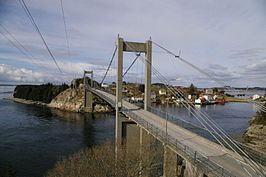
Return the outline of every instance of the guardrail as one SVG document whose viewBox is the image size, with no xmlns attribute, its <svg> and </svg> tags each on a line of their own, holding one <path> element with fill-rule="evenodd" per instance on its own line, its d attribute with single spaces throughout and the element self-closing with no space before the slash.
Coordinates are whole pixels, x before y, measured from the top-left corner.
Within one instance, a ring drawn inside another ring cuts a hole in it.
<svg viewBox="0 0 266 177">
<path fill-rule="evenodd" d="M 95 89 L 91 89 L 92 93 L 95 93 L 93 94 L 97 95 L 102 98 L 107 102 L 113 107 L 115 108 L 115 100 L 111 99 L 103 94 L 99 92 L 98 93 Z"/>
<path fill-rule="evenodd" d="M 180 141 L 166 133 L 166 131 L 158 128 L 146 121 L 131 110 L 127 111 L 124 111 L 124 114 L 128 116 L 133 120 L 139 125 L 150 133 L 158 139 L 174 150 L 179 153 L 181 153 L 180 155 L 189 159 L 191 159 L 191 162 L 200 167 L 207 170 L 208 173 L 212 173 L 216 176 L 227 177 L 231 177 L 235 176 L 233 175 L 228 171 L 222 167 L 215 163 L 211 161 L 205 156 L 201 154 L 189 147 L 185 145 Z M 106 100 L 109 104 L 115 105 L 115 100 L 111 99 L 103 94 L 94 90 L 92 90 L 92 92 Z M 123 107 L 122 106 L 122 110 L 127 110 L 127 108 Z"/>
<path fill-rule="evenodd" d="M 149 111 L 157 115 L 182 127 L 191 131 L 216 143 L 218 143 L 216 139 L 214 139 L 212 135 L 209 132 L 209 131 L 202 127 L 200 127 L 184 120 L 182 120 L 175 116 L 166 112 L 160 110 L 154 107 L 149 107 Z M 239 146 L 248 153 L 253 160 L 265 166 L 266 164 L 266 160 L 265 153 L 263 153 L 256 151 L 253 149 L 241 143 L 237 142 L 236 142 L 238 145 Z M 226 143 L 225 145 L 229 150 L 230 148 Z M 241 151 L 237 150 L 239 154 L 243 154 Z M 230 142 L 229 143 L 232 145 Z"/>
<path fill-rule="evenodd" d="M 180 141 L 166 133 L 166 131 L 158 128 L 146 121 L 142 118 L 140 117 L 132 111 L 128 111 L 124 113 L 135 121 L 135 122 L 154 136 L 163 142 L 171 148 L 175 150 L 175 151 L 188 158 L 191 159 L 191 162 L 198 166 L 202 167 L 204 169 L 208 168 L 207 169 L 208 172 L 212 173 L 217 176 L 227 177 L 231 177 L 235 176 L 233 175 L 228 171 L 222 167 L 215 163 L 209 160 L 208 158 L 189 147 L 185 145 Z"/>
<path fill-rule="evenodd" d="M 215 142 L 217 142 L 216 141 L 207 129 L 198 125 L 192 123 L 181 119 L 176 116 L 171 114 L 164 111 L 162 111 L 154 107 L 149 107 L 149 111 L 157 115 L 162 118 L 167 119 L 167 121 L 169 121 L 180 126 L 181 127 L 193 132 L 199 135 Z"/>
</svg>

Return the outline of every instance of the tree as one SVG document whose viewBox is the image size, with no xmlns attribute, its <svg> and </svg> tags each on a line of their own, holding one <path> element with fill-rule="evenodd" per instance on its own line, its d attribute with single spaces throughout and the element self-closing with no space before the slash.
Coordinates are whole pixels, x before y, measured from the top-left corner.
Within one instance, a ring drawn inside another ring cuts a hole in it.
<svg viewBox="0 0 266 177">
<path fill-rule="evenodd" d="M 159 155 L 161 152 L 157 148 L 151 147 L 148 149 L 143 149 L 143 154 L 147 155 L 140 156 L 139 150 L 133 149 L 127 149 L 126 146 L 119 146 L 117 150 L 119 154 L 116 158 L 115 153 L 115 147 L 113 143 L 108 142 L 100 146 L 91 148 L 92 149 L 86 149 L 67 158 L 62 159 L 61 161 L 57 162 L 54 168 L 48 171 L 47 177 L 71 177 L 75 176 L 98 177 L 123 177 L 128 176 L 130 177 L 139 176 L 140 172 L 142 175 L 146 173 L 161 160 Z M 140 168 L 140 161 L 141 165 L 142 168 Z"/>
<path fill-rule="evenodd" d="M 191 86 L 190 84 L 188 92 L 190 95 L 194 95 L 197 93 L 194 93 L 198 90 L 197 89 L 191 82 Z"/>
<path fill-rule="evenodd" d="M 216 93 L 218 93 L 218 88 L 213 88 L 213 92 Z"/>
<path fill-rule="evenodd" d="M 139 84 L 139 88 L 138 89 L 140 92 L 144 93 L 145 87 L 145 85 L 143 84 Z"/>
</svg>

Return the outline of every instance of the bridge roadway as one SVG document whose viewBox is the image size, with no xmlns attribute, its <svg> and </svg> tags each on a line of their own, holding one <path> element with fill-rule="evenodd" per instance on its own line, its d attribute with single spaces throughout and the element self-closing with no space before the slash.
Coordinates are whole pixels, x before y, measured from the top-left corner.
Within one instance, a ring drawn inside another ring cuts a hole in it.
<svg viewBox="0 0 266 177">
<path fill-rule="evenodd" d="M 216 169 L 221 171 L 219 172 L 212 172 L 218 176 L 227 176 L 246 177 L 250 176 L 254 177 L 258 176 L 253 169 L 252 169 L 245 163 L 243 159 L 233 152 L 219 145 L 177 125 L 169 122 L 167 124 L 167 135 L 169 143 L 165 142 L 171 149 L 177 152 L 172 145 L 171 140 L 175 139 L 176 143 L 181 146 L 180 149 L 186 147 L 196 153 L 196 161 L 202 162 L 203 166 L 214 166 L 208 170 L 215 170 Z M 163 130 L 165 134 L 166 125 L 166 121 L 162 118 L 157 115 L 139 108 L 129 102 L 123 101 L 123 109 L 130 110 L 129 111 L 122 112 L 127 115 L 134 121 L 138 124 L 140 119 L 136 120 L 135 118 L 140 118 L 144 120 L 148 124 L 152 126 L 157 130 Z M 115 104 L 115 96 L 110 94 L 103 91 L 94 89 L 93 93 L 101 97 L 114 106 Z M 147 130 L 147 127 L 143 127 Z M 215 168 L 217 167 L 220 169 Z"/>
</svg>

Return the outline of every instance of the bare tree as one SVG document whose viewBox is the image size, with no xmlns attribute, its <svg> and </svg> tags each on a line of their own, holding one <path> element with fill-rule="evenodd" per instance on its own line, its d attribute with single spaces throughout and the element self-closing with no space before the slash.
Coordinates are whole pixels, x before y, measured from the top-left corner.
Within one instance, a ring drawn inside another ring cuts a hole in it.
<svg viewBox="0 0 266 177">
<path fill-rule="evenodd" d="M 118 156 L 115 156 L 115 145 L 109 142 L 100 146 L 96 146 L 90 149 L 86 149 L 79 152 L 67 158 L 62 159 L 61 161 L 57 162 L 54 168 L 48 171 L 47 177 L 115 177 L 127 177 L 139 176 L 141 174 L 151 174 L 158 165 L 157 165 L 161 160 L 161 156 L 162 152 L 157 148 L 149 146 L 145 147 L 146 148 L 141 147 L 136 149 L 131 149 L 125 146 L 121 146 L 117 147 Z"/>
</svg>

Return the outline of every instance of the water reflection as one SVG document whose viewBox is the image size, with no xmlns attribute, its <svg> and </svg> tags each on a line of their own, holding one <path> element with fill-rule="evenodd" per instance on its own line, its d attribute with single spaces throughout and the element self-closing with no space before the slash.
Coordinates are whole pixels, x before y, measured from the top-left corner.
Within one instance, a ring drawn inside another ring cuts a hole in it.
<svg viewBox="0 0 266 177">
<path fill-rule="evenodd" d="M 232 135 L 239 134 L 243 134 L 246 129 L 249 125 L 249 120 L 255 115 L 258 108 L 257 106 L 253 104 L 243 103 L 235 103 L 231 102 L 233 103 L 227 103 L 224 105 L 208 105 L 204 106 L 196 105 L 196 109 L 201 111 L 207 114 L 227 132 Z M 178 107 L 174 105 L 169 105 L 165 104 L 167 105 L 152 105 L 157 107 L 159 107 L 158 108 L 178 117 L 180 119 L 190 122 L 194 124 L 200 125 L 199 121 L 195 118 L 192 112 L 192 109 L 187 109 L 184 107 Z"/>
<path fill-rule="evenodd" d="M 107 140 L 114 140 L 114 126 L 115 126 L 113 114 L 83 114 L 67 112 L 54 109 L 50 109 L 45 107 L 20 104 L 12 101 L 0 99 L 0 152 L 0 172 L 1 170 L 1 164 L 7 164 L 9 161 L 11 165 L 17 172 L 17 176 L 37 177 L 42 176 L 49 168 L 53 167 L 54 163 L 63 156 L 75 153 L 84 148 L 101 143 Z"/>
</svg>

